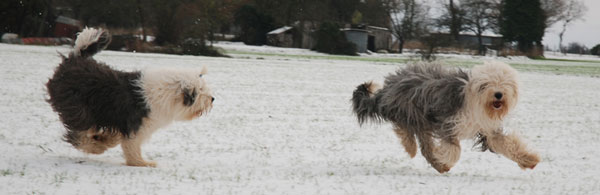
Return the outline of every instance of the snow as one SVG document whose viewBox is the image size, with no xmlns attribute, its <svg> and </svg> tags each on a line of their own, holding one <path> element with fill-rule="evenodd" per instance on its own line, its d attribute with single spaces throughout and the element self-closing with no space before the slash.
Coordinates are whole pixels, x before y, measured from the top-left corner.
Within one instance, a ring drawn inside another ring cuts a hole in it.
<svg viewBox="0 0 600 195">
<path fill-rule="evenodd" d="M 523 171 L 512 161 L 492 153 L 471 150 L 472 141 L 464 141 L 461 159 L 449 173 L 439 174 L 429 166 L 421 155 L 410 160 L 393 133 L 389 124 L 359 126 L 351 113 L 349 99 L 356 85 L 369 80 L 382 81 L 384 76 L 397 69 L 402 64 L 357 60 L 344 60 L 244 54 L 237 54 L 232 58 L 217 58 L 104 51 L 94 58 L 120 70 L 137 70 L 152 66 L 209 67 L 206 77 L 216 96 L 214 108 L 208 115 L 189 122 L 178 122 L 157 132 L 143 148 L 145 158 L 156 161 L 158 168 L 124 167 L 121 149 L 117 147 L 101 155 L 85 155 L 60 139 L 64 129 L 52 109 L 44 100 L 47 96 L 44 85 L 60 61 L 57 52 L 66 53 L 69 47 L 45 47 L 0 44 L 0 176 L 0 193 L 5 194 L 484 194 L 600 194 L 600 188 L 600 141 L 600 79 L 588 76 L 527 72 L 521 71 L 521 98 L 507 125 L 520 133 L 532 149 L 539 152 L 542 162 L 533 170 Z M 243 46 L 228 44 L 232 47 L 253 49 L 257 52 L 278 52 L 282 54 L 311 53 L 307 50 Z M 546 63 L 522 60 L 518 63 Z"/>
<path fill-rule="evenodd" d="M 292 55 L 312 55 L 323 56 L 327 55 L 318 52 L 305 49 L 295 48 L 289 48 L 269 46 L 265 45 L 261 46 L 254 46 L 246 45 L 241 42 L 225 42 L 216 42 L 213 46 L 221 48 L 230 51 L 237 52 L 250 53 L 254 53 L 258 52 L 259 53 L 273 54 Z"/>
<path fill-rule="evenodd" d="M 546 51 L 544 54 L 546 58 L 558 59 L 573 60 L 583 60 L 596 61 L 600 62 L 600 56 L 595 55 L 591 55 L 571 54 L 563 54 L 559 52 L 552 52 Z"/>
</svg>

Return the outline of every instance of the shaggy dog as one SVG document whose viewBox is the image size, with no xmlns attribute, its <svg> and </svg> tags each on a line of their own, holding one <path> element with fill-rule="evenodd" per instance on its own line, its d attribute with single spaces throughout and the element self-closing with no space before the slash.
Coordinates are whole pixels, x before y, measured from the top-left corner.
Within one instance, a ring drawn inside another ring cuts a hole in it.
<svg viewBox="0 0 600 195">
<path fill-rule="evenodd" d="M 196 70 L 186 70 L 159 68 L 151 68 L 136 72 L 124 72 L 112 69 L 104 63 L 98 62 L 91 58 L 95 54 L 104 49 L 110 41 L 110 34 L 102 29 L 94 29 L 86 28 L 77 37 L 73 51 L 66 57 L 62 55 L 62 63 L 57 67 L 53 76 L 46 85 L 49 96 L 48 101 L 61 120 L 67 130 L 63 139 L 78 149 L 88 153 L 99 154 L 121 143 L 127 166 L 157 166 L 154 162 L 145 161 L 141 154 L 141 144 L 150 138 L 151 134 L 175 120 L 191 120 L 210 110 L 214 99 L 202 76 L 206 73 L 206 69 Z"/>
<path fill-rule="evenodd" d="M 519 138 L 513 133 L 507 134 L 503 128 L 503 121 L 505 117 L 516 105 L 518 97 L 517 71 L 508 65 L 500 62 L 493 62 L 474 67 L 469 73 L 459 69 L 445 68 L 438 64 L 411 64 L 386 77 L 383 88 L 379 89 L 377 85 L 370 82 L 359 85 L 353 93 L 352 101 L 353 109 L 361 125 L 368 120 L 376 122 L 387 121 L 393 123 L 395 132 L 405 149 L 412 159 L 416 154 L 418 139 L 422 155 L 440 174 L 449 171 L 459 159 L 461 150 L 459 140 L 473 138 L 477 139 L 476 145 L 481 143 L 482 151 L 489 150 L 503 155 L 516 162 L 522 169 L 529 168 L 533 169 L 540 160 L 536 154 L 528 151 Z"/>
</svg>

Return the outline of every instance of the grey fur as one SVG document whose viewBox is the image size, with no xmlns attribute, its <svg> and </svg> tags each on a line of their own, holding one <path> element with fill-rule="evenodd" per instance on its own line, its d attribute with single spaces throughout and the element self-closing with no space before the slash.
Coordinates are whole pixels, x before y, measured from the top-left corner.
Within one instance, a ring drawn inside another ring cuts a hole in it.
<svg viewBox="0 0 600 195">
<path fill-rule="evenodd" d="M 386 77 L 383 88 L 375 92 L 369 90 L 371 83 L 365 83 L 357 87 L 353 94 L 353 110 L 361 125 L 367 121 L 381 122 L 386 121 L 394 123 L 397 129 L 406 131 L 410 139 L 418 138 L 422 154 L 433 167 L 440 172 L 445 172 L 450 169 L 439 162 L 433 155 L 435 145 L 433 141 L 434 136 L 452 144 L 455 139 L 453 135 L 454 123 L 450 120 L 463 106 L 465 99 L 464 89 L 469 79 L 469 74 L 460 69 L 443 68 L 440 64 L 428 63 L 407 64 L 407 66 Z M 485 139 L 482 139 L 482 144 L 485 144 Z"/>
<path fill-rule="evenodd" d="M 451 123 L 447 120 L 457 113 L 463 105 L 464 99 L 463 90 L 469 78 L 468 74 L 460 69 L 447 69 L 438 64 L 428 63 L 408 64 L 404 69 L 401 69 L 386 77 L 383 88 L 371 97 L 368 96 L 369 83 L 361 84 L 355 91 L 352 99 L 354 111 L 358 118 L 360 124 L 370 120 L 377 122 L 386 121 L 392 122 L 402 128 L 413 134 L 423 131 L 432 131 L 433 135 L 441 138 L 450 136 Z"/>
</svg>

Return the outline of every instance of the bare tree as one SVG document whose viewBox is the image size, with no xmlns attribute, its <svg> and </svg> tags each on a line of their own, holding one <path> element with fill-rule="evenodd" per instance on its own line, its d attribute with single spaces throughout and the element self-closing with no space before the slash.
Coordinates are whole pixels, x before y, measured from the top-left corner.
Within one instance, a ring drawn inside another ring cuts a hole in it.
<svg viewBox="0 0 600 195">
<path fill-rule="evenodd" d="M 460 32 L 466 30 L 464 24 L 464 19 L 465 13 L 461 6 L 463 0 L 438 0 L 438 4 L 442 4 L 441 11 L 442 15 L 438 18 L 434 20 L 438 26 L 448 29 L 453 41 L 457 43 L 459 36 Z"/>
<path fill-rule="evenodd" d="M 500 28 L 502 16 L 501 9 L 502 11 L 502 5 L 504 1 L 505 0 L 489 0 L 491 6 L 490 9 L 491 13 L 489 13 L 491 17 L 491 20 L 487 21 L 491 23 L 490 26 L 491 30 L 496 33 L 500 33 Z"/>
<path fill-rule="evenodd" d="M 482 39 L 483 33 L 493 28 L 494 22 L 495 17 L 493 8 L 494 2 L 490 0 L 464 0 L 461 6 L 465 13 L 464 18 L 465 28 L 475 33 L 478 39 L 478 51 L 479 55 L 485 55 L 485 49 Z"/>
<path fill-rule="evenodd" d="M 578 20 L 583 19 L 583 15 L 584 16 L 587 9 L 584 4 L 584 3 L 578 0 L 567 0 L 566 5 L 566 7 L 563 13 L 561 14 L 562 16 L 559 21 L 562 21 L 562 29 L 559 34 L 559 49 L 560 49 L 562 53 L 567 53 L 566 52 L 562 45 L 563 39 L 563 37 L 567 29 L 567 26 L 572 22 Z"/>
<path fill-rule="evenodd" d="M 406 41 L 417 38 L 427 27 L 428 15 L 429 10 L 428 7 L 416 0 L 396 0 L 391 3 L 389 14 L 392 20 L 392 24 L 393 32 L 394 36 L 398 39 L 399 43 L 399 52 L 402 53 L 403 48 Z"/>
<path fill-rule="evenodd" d="M 564 52 L 568 53 L 577 54 L 589 54 L 590 52 L 588 48 L 584 45 L 580 43 L 575 42 L 571 42 L 564 48 Z"/>
<path fill-rule="evenodd" d="M 565 11 L 567 6 L 566 5 L 565 0 L 540 0 L 543 11 L 544 10 L 546 17 L 546 26 L 549 27 L 561 20 L 562 20 L 563 14 Z"/>
<path fill-rule="evenodd" d="M 461 9 L 459 9 L 458 5 L 454 3 L 454 0 L 449 0 L 449 3 L 447 7 L 448 12 L 450 21 L 449 22 L 450 34 L 454 37 L 454 41 L 458 41 L 459 34 L 462 30 L 464 11 L 463 13 Z"/>
</svg>

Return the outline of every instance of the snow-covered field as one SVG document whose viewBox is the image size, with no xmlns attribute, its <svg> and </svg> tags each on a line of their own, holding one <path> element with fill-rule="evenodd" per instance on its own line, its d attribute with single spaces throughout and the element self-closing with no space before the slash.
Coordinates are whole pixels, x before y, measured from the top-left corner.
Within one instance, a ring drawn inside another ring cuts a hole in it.
<svg viewBox="0 0 600 195">
<path fill-rule="evenodd" d="M 359 126 L 351 113 L 349 99 L 355 86 L 367 80 L 382 81 L 384 76 L 403 64 L 384 60 L 343 59 L 307 51 L 254 47 L 255 52 L 271 54 L 278 51 L 281 55 L 231 54 L 236 58 L 216 58 L 104 51 L 94 58 L 121 70 L 137 70 L 151 66 L 209 67 L 209 73 L 206 77 L 217 97 L 211 114 L 190 122 L 176 123 L 156 133 L 143 148 L 143 156 L 159 163 L 157 168 L 124 167 L 121 149 L 117 147 L 99 156 L 82 154 L 60 139 L 64 129 L 47 103 L 44 85 L 60 60 L 56 51 L 67 53 L 68 47 L 43 47 L 0 44 L 0 194 L 600 194 L 600 78 L 593 74 L 580 76 L 553 72 L 533 72 L 521 69 L 521 100 L 506 126 L 520 132 L 531 148 L 541 153 L 542 161 L 534 170 L 522 171 L 514 162 L 492 153 L 471 150 L 472 141 L 464 141 L 461 159 L 449 173 L 439 174 L 427 164 L 422 155 L 410 160 L 387 124 Z M 591 63 L 580 65 L 571 62 L 519 60 L 511 62 L 516 64 L 554 66 L 572 65 L 587 67 L 586 71 L 599 69 L 600 64 Z M 299 53 L 325 56 L 321 58 L 285 56 Z M 468 58 L 464 63 L 473 63 L 482 60 Z M 241 48 L 234 45 L 229 50 Z M 457 58 L 454 63 L 462 62 Z"/>
</svg>

